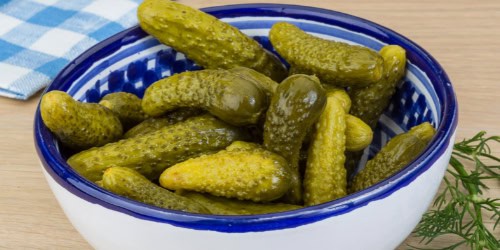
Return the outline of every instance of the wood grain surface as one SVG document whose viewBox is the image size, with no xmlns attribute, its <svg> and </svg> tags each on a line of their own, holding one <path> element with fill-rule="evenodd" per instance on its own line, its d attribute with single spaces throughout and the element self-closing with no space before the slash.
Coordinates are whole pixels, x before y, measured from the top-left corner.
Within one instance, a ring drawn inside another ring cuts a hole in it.
<svg viewBox="0 0 500 250">
<path fill-rule="evenodd" d="M 284 3 L 315 6 L 347 13 L 367 19 L 388 27 L 418 43 L 435 57 L 442 65 L 450 77 L 459 101 L 459 123 L 457 140 L 474 135 L 477 131 L 484 130 L 491 135 L 500 135 L 500 1 L 496 0 L 396 0 L 372 1 L 367 0 L 343 1 L 310 0 L 306 1 L 291 0 L 285 1 L 261 1 L 255 0 L 225 1 L 221 0 L 205 1 L 184 0 L 179 2 L 196 7 L 201 7 L 252 2 L 265 2 Z M 87 249 L 91 248 L 72 226 L 66 218 L 51 192 L 42 174 L 33 143 L 32 128 L 34 113 L 40 94 L 39 93 L 27 101 L 18 101 L 0 97 L 0 249 Z M 499 181 L 488 182 L 491 188 L 486 194 L 494 197 L 500 197 Z M 455 239 L 451 237 L 443 237 L 429 246 L 437 248 L 451 244 Z M 418 239 L 410 236 L 398 249 L 408 249 L 407 244 L 418 244 Z M 495 155 L 500 156 L 500 146 L 496 146 L 492 149 Z M 500 232 L 497 228 L 495 234 L 500 237 Z M 0 71 L 0 82 L 3 77 Z"/>
</svg>

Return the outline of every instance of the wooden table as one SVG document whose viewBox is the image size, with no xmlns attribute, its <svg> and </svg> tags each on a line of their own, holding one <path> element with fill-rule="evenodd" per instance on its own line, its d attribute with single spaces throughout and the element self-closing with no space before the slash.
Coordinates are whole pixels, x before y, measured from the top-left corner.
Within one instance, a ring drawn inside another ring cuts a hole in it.
<svg viewBox="0 0 500 250">
<path fill-rule="evenodd" d="M 456 0 L 452 1 L 442 0 L 388 0 L 375 2 L 367 0 L 345 1 L 307 0 L 309 1 L 289 0 L 275 2 L 297 4 L 305 4 L 343 12 L 365 18 L 395 30 L 419 44 L 433 55 L 442 65 L 449 75 L 457 94 L 460 106 L 460 117 L 457 140 L 474 135 L 477 131 L 484 130 L 491 135 L 500 135 L 500 0 L 484 0 L 478 1 Z M 37 94 L 28 101 L 18 101 L 0 97 L 0 248 L 17 249 L 89 249 L 90 247 L 71 225 L 56 202 L 42 174 L 33 143 L 32 127 L 34 112 L 41 94 Z M 201 7 L 250 2 L 271 2 L 258 0 L 222 1 L 224 0 L 205 1 L 184 0 L 180 2 L 196 7 Z M 499 182 L 489 182 L 492 187 L 487 194 L 500 198 Z M 453 241 L 453 237 L 445 237 L 430 246 L 437 247 L 448 245 Z M 399 248 L 404 249 L 407 243 L 416 244 L 418 241 L 410 236 Z M 500 147 L 496 146 L 492 149 L 496 155 L 500 156 Z"/>
</svg>

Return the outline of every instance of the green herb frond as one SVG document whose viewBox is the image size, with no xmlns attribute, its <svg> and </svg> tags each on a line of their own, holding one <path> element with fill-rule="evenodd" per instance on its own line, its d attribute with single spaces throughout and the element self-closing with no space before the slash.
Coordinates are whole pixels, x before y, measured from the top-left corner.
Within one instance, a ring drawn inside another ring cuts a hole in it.
<svg viewBox="0 0 500 250">
<path fill-rule="evenodd" d="M 493 230 L 500 224 L 500 199 L 496 198 L 483 197 L 483 190 L 489 189 L 483 180 L 492 179 L 500 180 L 500 158 L 492 155 L 489 143 L 500 143 L 500 136 L 485 137 L 486 133 L 482 131 L 471 138 L 455 144 L 448 171 L 448 175 L 444 178 L 445 187 L 436 197 L 432 209 L 422 216 L 421 221 L 414 231 L 415 236 L 421 238 L 421 243 L 427 245 L 437 238 L 444 235 L 454 235 L 460 238 L 458 242 L 441 249 L 453 250 L 465 245 L 473 249 L 486 249 L 495 250 L 500 249 L 500 241 L 484 224 L 484 210 L 492 214 L 490 218 L 494 223 Z M 464 164 L 473 164 L 474 168 L 468 172 Z M 414 249 L 431 249 L 411 246 Z"/>
</svg>

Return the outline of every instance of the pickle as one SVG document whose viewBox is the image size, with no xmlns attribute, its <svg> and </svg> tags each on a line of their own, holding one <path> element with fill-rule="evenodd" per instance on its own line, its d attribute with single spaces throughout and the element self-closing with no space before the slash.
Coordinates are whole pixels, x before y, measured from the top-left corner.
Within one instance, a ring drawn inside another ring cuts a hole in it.
<svg viewBox="0 0 500 250">
<path fill-rule="evenodd" d="M 360 151 L 369 146 L 372 141 L 373 137 L 373 132 L 371 128 L 364 122 L 360 119 L 352 115 L 346 114 L 346 151 Z"/>
<path fill-rule="evenodd" d="M 135 126 L 128 130 L 123 136 L 123 138 L 130 138 L 135 137 L 149 133 L 157 130 L 161 128 L 178 122 L 183 121 L 190 117 L 202 114 L 203 112 L 202 110 L 185 108 L 186 109 L 179 109 L 165 115 L 165 117 L 161 117 L 157 118 L 153 117 L 147 119 Z"/>
<path fill-rule="evenodd" d="M 276 51 L 290 64 L 295 74 L 300 73 L 304 74 L 315 75 L 320 79 L 322 83 L 329 83 L 339 87 L 361 87 L 368 86 L 376 82 L 382 77 L 383 65 L 383 60 L 376 52 L 368 48 L 324 39 L 308 34 L 292 24 L 283 22 L 279 22 L 274 24 L 270 31 L 269 38 Z"/>
<path fill-rule="evenodd" d="M 428 144 L 431 140 L 435 133 L 435 130 L 430 123 L 426 122 L 412 128 L 408 132 L 400 134 L 394 137 L 376 154 L 374 158 L 368 161 L 364 169 L 359 172 L 354 178 L 351 188 L 351 192 L 357 192 L 375 184 L 389 177 L 397 172 L 408 164 L 424 151 Z"/>
<path fill-rule="evenodd" d="M 143 112 L 141 104 L 141 99 L 135 95 L 130 93 L 122 92 L 118 92 L 114 93 L 111 93 L 104 96 L 98 104 L 105 106 L 115 113 L 115 115 L 119 118 L 121 123 L 125 130 L 132 127 L 145 120 L 148 116 Z"/>
<path fill-rule="evenodd" d="M 209 115 L 189 118 L 188 120 L 164 127 L 156 131 L 141 136 L 125 139 L 99 147 L 89 149 L 76 154 L 70 157 L 67 162 L 73 168 L 83 176 L 92 181 L 97 181 L 101 179 L 103 171 L 111 165 L 130 168 L 134 169 L 151 180 L 157 179 L 163 170 L 170 166 L 196 156 L 206 153 L 210 153 L 225 148 L 233 141 L 246 139 L 248 135 L 239 129 L 227 124 Z"/>
<path fill-rule="evenodd" d="M 322 84 L 322 85 L 328 94 L 334 96 L 341 104 L 346 114 L 348 114 L 350 110 L 351 106 L 351 101 L 350 97 L 347 92 L 343 89 L 334 87 L 331 85 L 326 84 Z"/>
<path fill-rule="evenodd" d="M 384 72 L 382 78 L 376 83 L 364 88 L 354 88 L 350 89 L 349 94 L 352 101 L 351 114 L 359 118 L 367 124 L 374 130 L 380 117 L 389 104 L 392 97 L 396 90 L 397 85 L 401 82 L 405 74 L 406 60 L 406 53 L 404 49 L 396 45 L 386 45 L 378 52 L 384 60 Z M 346 167 L 348 170 L 350 177 L 355 172 L 355 168 L 363 154 L 360 150 L 360 152 L 348 152 L 347 155 Z"/>
<path fill-rule="evenodd" d="M 171 125 L 175 123 L 175 122 L 165 117 L 157 118 L 152 117 L 147 119 L 130 129 L 124 134 L 123 138 L 131 138 L 136 137 L 153 132 L 169 125 Z"/>
<path fill-rule="evenodd" d="M 119 119 L 112 111 L 105 107 L 95 103 L 84 103 L 74 100 L 71 96 L 64 92 L 60 91 L 51 91 L 43 95 L 40 105 L 40 111 L 43 122 L 56 136 L 63 144 L 71 148 L 79 150 L 85 149 L 96 146 L 101 146 L 107 143 L 115 141 L 119 139 L 123 133 L 123 129 Z"/>
<path fill-rule="evenodd" d="M 292 173 L 292 186 L 285 199 L 288 203 L 297 204 L 302 203 L 302 187 L 298 164 L 300 151 L 304 138 L 311 127 L 321 114 L 325 106 L 326 100 L 326 94 L 316 77 L 299 74 L 288 77 L 278 87 L 272 99 L 269 107 L 266 113 L 266 120 L 264 126 L 264 147 L 281 155 L 289 162 Z"/>
<path fill-rule="evenodd" d="M 249 201 L 244 201 L 214 196 L 206 194 L 202 194 L 194 192 L 189 192 L 183 191 L 178 194 L 191 199 L 201 204 L 209 210 L 211 214 L 222 215 L 250 215 L 261 214 L 274 213 L 286 211 L 295 210 L 303 207 L 295 205 L 280 203 L 257 203 Z"/>
<path fill-rule="evenodd" d="M 167 0 L 145 0 L 138 6 L 138 20 L 142 29 L 163 43 L 183 53 L 197 64 L 207 69 L 228 69 L 239 66 L 251 68 L 279 82 L 287 76 L 286 68 L 277 57 L 263 48 L 258 42 L 247 36 L 236 28 L 208 14 L 176 2 Z"/>
<path fill-rule="evenodd" d="M 141 202 L 163 208 L 195 213 L 210 213 L 209 210 L 197 202 L 185 197 L 176 194 L 158 186 L 150 181 L 135 170 L 123 167 L 110 167 L 104 172 L 102 181 L 101 183 L 102 187 L 116 194 Z"/>
<path fill-rule="evenodd" d="M 334 96 L 341 104 L 346 113 L 348 113 L 351 105 L 351 101 L 349 96 L 345 90 L 343 89 L 334 87 L 330 85 L 322 84 L 323 88 L 325 89 L 328 96 Z M 303 143 L 308 145 L 313 136 L 313 135 L 315 131 L 315 126 L 312 126 L 304 139 Z"/>
<path fill-rule="evenodd" d="M 230 71 L 241 76 L 242 77 L 251 80 L 255 82 L 265 91 L 267 96 L 269 100 L 270 99 L 275 91 L 278 85 L 278 83 L 274 81 L 270 78 L 252 69 L 244 67 L 236 67 L 231 69 L 230 70 Z"/>
<path fill-rule="evenodd" d="M 257 148 L 249 149 L 241 146 L 239 149 L 223 150 L 211 155 L 204 155 L 181 162 L 165 170 L 160 177 L 160 185 L 168 189 L 175 190 L 188 190 L 208 193 L 214 195 L 229 198 L 236 198 L 242 200 L 250 200 L 258 202 L 263 201 L 271 201 L 281 197 L 290 187 L 290 170 L 288 164 L 284 158 L 276 154 L 261 148 Z"/>
<path fill-rule="evenodd" d="M 384 73 L 382 78 L 376 83 L 364 88 L 354 88 L 349 91 L 352 101 L 352 107 L 350 113 L 359 118 L 369 125 L 373 129 L 374 129 L 381 115 L 387 107 L 391 98 L 396 91 L 396 87 L 402 80 L 405 74 L 406 58 L 406 53 L 404 49 L 396 45 L 386 45 L 379 52 L 384 60 Z"/>
<path fill-rule="evenodd" d="M 267 107 L 267 100 L 265 92 L 252 82 L 226 70 L 199 70 L 201 71 L 186 72 L 180 73 L 158 81 L 147 88 L 143 98 L 142 107 L 147 114 L 154 116 L 158 116 L 168 111 L 181 107 L 202 108 L 223 120 L 234 125 L 242 125 L 255 124 Z"/>
<path fill-rule="evenodd" d="M 263 146 L 259 144 L 249 142 L 241 141 L 236 141 L 232 143 L 227 147 L 226 148 L 227 151 L 248 150 L 263 149 Z"/>
<path fill-rule="evenodd" d="M 346 116 L 344 107 L 341 102 L 336 98 L 335 93 L 328 93 L 326 107 L 316 123 L 316 128 L 310 145 L 309 150 L 303 183 L 304 187 L 304 205 L 310 206 L 319 204 L 343 197 L 347 194 L 347 184 L 346 171 L 344 167 L 345 157 L 344 153 L 346 142 Z"/>
</svg>

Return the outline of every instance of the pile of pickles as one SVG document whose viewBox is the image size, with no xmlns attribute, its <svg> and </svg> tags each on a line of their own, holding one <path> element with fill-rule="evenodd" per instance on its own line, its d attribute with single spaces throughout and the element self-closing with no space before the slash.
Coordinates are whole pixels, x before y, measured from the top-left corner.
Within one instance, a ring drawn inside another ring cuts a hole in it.
<svg viewBox="0 0 500 250">
<path fill-rule="evenodd" d="M 292 210 L 328 202 L 364 189 L 383 180 L 397 172 L 420 154 L 433 137 L 435 130 L 429 123 L 423 123 L 391 139 L 358 174 L 353 174 L 364 149 L 370 145 L 376 124 L 405 73 L 406 54 L 403 48 L 390 44 L 377 52 L 367 48 L 314 37 L 290 23 L 278 22 L 270 29 L 269 38 L 275 50 L 291 67 L 285 67 L 278 57 L 262 48 L 257 42 L 230 25 L 196 9 L 168 0 L 146 0 L 138 7 L 138 18 L 142 28 L 163 43 L 183 53 L 205 69 L 176 74 L 158 81 L 147 88 L 142 99 L 130 93 L 120 92 L 108 94 L 98 103 L 85 103 L 77 101 L 63 91 L 50 91 L 42 97 L 40 110 L 44 123 L 55 135 L 61 144 L 77 152 L 68 158 L 67 163 L 82 176 L 113 193 L 158 207 L 195 213 L 229 215 L 263 214 Z"/>
</svg>

